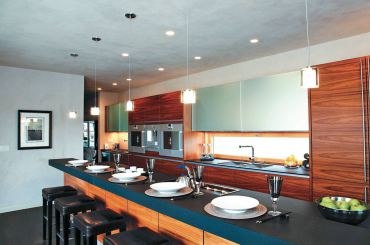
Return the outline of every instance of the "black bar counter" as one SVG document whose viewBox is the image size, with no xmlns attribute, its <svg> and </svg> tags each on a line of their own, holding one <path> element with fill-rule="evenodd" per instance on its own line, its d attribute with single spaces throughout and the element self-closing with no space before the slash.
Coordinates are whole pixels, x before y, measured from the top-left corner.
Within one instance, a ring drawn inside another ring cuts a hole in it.
<svg viewBox="0 0 370 245">
<path fill-rule="evenodd" d="M 209 193 L 197 198 L 189 198 L 173 201 L 166 198 L 155 198 L 145 195 L 143 192 L 149 188 L 149 184 L 145 183 L 139 183 L 128 185 L 116 184 L 106 181 L 112 174 L 89 174 L 84 172 L 85 167 L 70 167 L 64 166 L 70 159 L 53 159 L 49 160 L 49 165 L 62 171 L 124 198 L 188 224 L 216 235 L 241 244 L 313 244 L 317 245 L 322 244 L 354 244 L 352 245 L 370 244 L 370 231 L 369 219 L 359 226 L 354 226 L 327 220 L 321 216 L 315 204 L 310 202 L 284 197 L 280 198 L 278 204 L 279 209 L 292 212 L 288 220 L 278 218 L 260 224 L 256 224 L 257 219 L 241 220 L 231 220 L 214 217 L 208 214 L 203 210 L 204 206 L 217 196 L 213 194 Z M 270 196 L 267 194 L 246 190 L 242 190 L 234 194 L 248 196 L 256 198 L 264 205 L 270 209 L 271 205 Z M 169 180 L 175 177 L 159 173 L 155 173 L 154 178 L 157 182 Z"/>
</svg>

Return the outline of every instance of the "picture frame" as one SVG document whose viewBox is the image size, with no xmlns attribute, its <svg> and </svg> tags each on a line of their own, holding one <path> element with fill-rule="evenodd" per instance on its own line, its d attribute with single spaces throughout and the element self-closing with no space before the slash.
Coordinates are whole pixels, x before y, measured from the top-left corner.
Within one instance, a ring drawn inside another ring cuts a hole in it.
<svg viewBox="0 0 370 245">
<path fill-rule="evenodd" d="M 52 148 L 52 111 L 32 110 L 18 110 L 18 150 L 39 149 L 43 149 Z"/>
</svg>

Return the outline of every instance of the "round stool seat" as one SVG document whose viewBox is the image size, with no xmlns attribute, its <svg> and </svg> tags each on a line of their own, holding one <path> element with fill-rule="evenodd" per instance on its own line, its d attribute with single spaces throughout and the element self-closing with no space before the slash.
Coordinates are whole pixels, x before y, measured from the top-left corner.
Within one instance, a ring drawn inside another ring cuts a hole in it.
<svg viewBox="0 0 370 245">
<path fill-rule="evenodd" d="M 169 240 L 163 236 L 159 234 L 152 231 L 145 227 L 144 227 L 133 230 L 123 232 L 108 236 L 107 235 L 104 239 L 104 245 L 121 245 L 125 244 L 136 245 L 167 245 L 171 244 Z"/>
<path fill-rule="evenodd" d="M 96 206 L 96 201 L 93 199 L 85 195 L 80 194 L 82 195 L 78 195 L 65 197 L 55 199 L 55 204 L 54 202 L 55 209 L 59 211 L 62 215 L 67 215 L 80 212 L 84 212 L 88 210 L 94 210 Z"/>
<path fill-rule="evenodd" d="M 74 228 L 77 229 L 86 236 L 89 237 L 112 231 L 117 229 L 124 230 L 126 229 L 125 221 L 122 216 L 116 213 L 109 209 L 102 209 L 104 210 L 99 210 L 91 212 L 79 214 L 74 216 L 73 223 Z"/>
<path fill-rule="evenodd" d="M 75 195 L 77 194 L 77 190 L 70 186 L 57 186 L 59 187 L 54 187 L 46 188 L 42 189 L 42 197 L 48 201 L 52 201 L 57 198 L 68 196 Z"/>
</svg>

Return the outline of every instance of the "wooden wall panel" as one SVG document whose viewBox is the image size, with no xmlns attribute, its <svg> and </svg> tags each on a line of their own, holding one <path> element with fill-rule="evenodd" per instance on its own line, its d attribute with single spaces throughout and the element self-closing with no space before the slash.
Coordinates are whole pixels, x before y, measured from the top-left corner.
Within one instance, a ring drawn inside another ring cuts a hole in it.
<svg viewBox="0 0 370 245">
<path fill-rule="evenodd" d="M 159 123 L 160 119 L 160 99 L 159 95 L 155 95 L 157 96 L 153 96 L 142 98 L 144 105 L 142 111 L 139 113 L 143 114 L 139 117 L 142 118 L 142 122 L 147 123 L 145 124 L 155 123 Z"/>
<path fill-rule="evenodd" d="M 314 182 L 314 185 L 313 200 L 325 196 L 341 196 L 359 199 L 364 200 L 364 188 L 363 184 L 359 184 L 351 182 L 341 182 L 341 181 L 325 179 L 315 178 L 313 184 Z"/>
<path fill-rule="evenodd" d="M 137 227 L 146 227 L 156 232 L 158 232 L 158 212 L 152 210 L 140 205 L 130 201 L 128 201 L 128 213 L 130 217 L 129 228 L 131 229 Z"/>
<path fill-rule="evenodd" d="M 143 156 L 135 155 L 130 154 L 132 155 L 129 156 L 129 165 L 131 166 L 135 166 L 140 167 L 146 169 L 146 159 L 148 159 Z"/>
<path fill-rule="evenodd" d="M 160 213 L 159 214 L 159 232 L 172 239 L 173 239 L 175 245 L 176 244 L 187 244 L 191 245 L 196 244 L 203 244 L 203 231 L 197 228 L 182 222 L 169 217 Z"/>
<path fill-rule="evenodd" d="M 170 161 L 162 160 L 157 159 L 155 163 L 155 171 L 157 171 L 166 174 L 175 176 L 179 176 L 182 174 L 186 175 L 187 172 L 183 169 L 178 168 L 179 165 L 183 163 L 178 162 L 174 162 Z"/>
<path fill-rule="evenodd" d="M 184 149 L 184 154 L 183 158 L 184 160 L 188 160 L 199 159 L 201 155 L 202 152 L 203 154 L 203 148 L 202 144 L 206 143 L 205 142 L 205 133 L 203 132 L 198 132 L 192 131 L 192 106 L 190 105 L 184 105 L 184 123 L 183 127 Z"/>
<path fill-rule="evenodd" d="M 87 193 L 88 185 L 90 185 L 86 182 L 82 180 L 68 174 L 64 173 L 64 185 L 68 185 L 73 187 L 79 191 L 80 192 L 85 194 Z"/>
<path fill-rule="evenodd" d="M 163 122 L 182 122 L 183 120 L 183 106 L 184 106 L 181 102 L 181 92 L 179 91 L 175 91 L 177 92 L 173 92 L 160 95 L 160 121 Z"/>
<path fill-rule="evenodd" d="M 223 238 L 215 235 L 211 233 L 204 231 L 204 245 L 216 245 L 214 244 L 221 245 L 236 245 L 238 244 Z"/>
<path fill-rule="evenodd" d="M 110 209 L 124 216 L 126 216 L 128 208 L 128 203 L 127 199 L 121 197 L 114 194 L 110 192 L 107 191 L 105 192 L 106 196 L 106 208 Z M 112 232 L 112 234 L 119 233 L 119 230 L 116 230 Z"/>
</svg>

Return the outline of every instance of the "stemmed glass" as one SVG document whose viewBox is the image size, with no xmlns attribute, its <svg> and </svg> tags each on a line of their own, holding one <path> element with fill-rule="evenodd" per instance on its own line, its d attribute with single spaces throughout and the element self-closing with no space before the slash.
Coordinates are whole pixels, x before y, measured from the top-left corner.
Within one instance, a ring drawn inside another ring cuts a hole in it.
<svg viewBox="0 0 370 245">
<path fill-rule="evenodd" d="M 276 216 L 281 214 L 281 212 L 279 211 L 277 211 L 277 202 L 279 198 L 282 186 L 283 179 L 281 177 L 277 176 L 268 176 L 267 179 L 269 190 L 269 192 L 271 196 L 273 210 L 269 211 L 268 214 L 272 216 Z"/>
<path fill-rule="evenodd" d="M 147 163 L 147 169 L 149 177 L 149 178 L 148 182 L 151 183 L 156 182 L 153 179 L 154 169 L 155 163 L 155 159 L 147 159 L 146 165 Z"/>
<path fill-rule="evenodd" d="M 193 170 L 195 182 L 195 187 L 196 189 L 194 194 L 197 195 L 203 195 L 203 193 L 200 189 L 202 184 L 202 178 L 204 167 L 205 166 L 197 165 Z"/>
<path fill-rule="evenodd" d="M 114 153 L 112 154 L 113 156 L 113 160 L 116 168 L 115 172 L 116 171 L 117 174 L 119 172 L 120 162 L 122 154 L 120 153 Z"/>
</svg>

